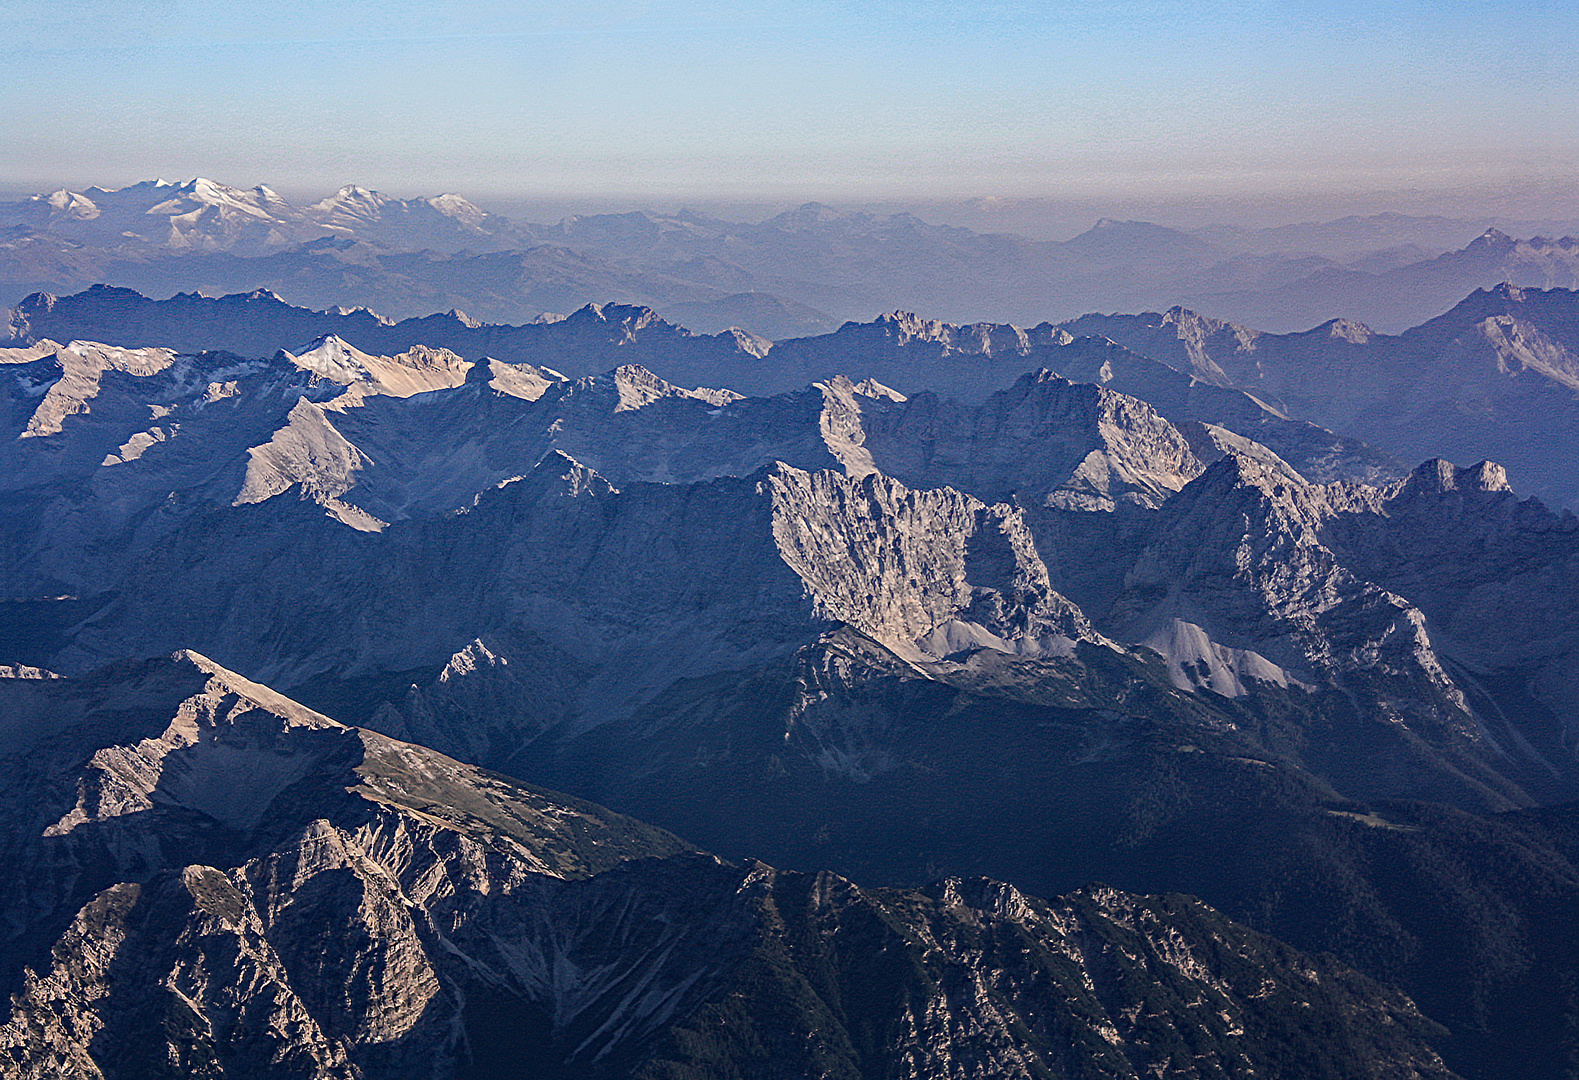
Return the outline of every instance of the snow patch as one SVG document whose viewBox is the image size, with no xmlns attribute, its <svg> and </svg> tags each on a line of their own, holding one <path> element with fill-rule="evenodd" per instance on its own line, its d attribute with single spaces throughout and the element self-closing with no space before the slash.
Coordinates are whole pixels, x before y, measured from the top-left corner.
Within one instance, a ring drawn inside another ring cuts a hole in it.
<svg viewBox="0 0 1579 1080">
<path fill-rule="evenodd" d="M 1076 654 L 1076 642 L 1065 635 L 1005 638 L 977 623 L 954 619 L 940 624 L 915 643 L 923 659 L 940 659 L 985 649 L 1015 656 L 1043 658 L 1073 658 Z"/>
<path fill-rule="evenodd" d="M 1214 642 L 1201 626 L 1173 617 L 1137 643 L 1156 652 L 1166 661 L 1171 681 L 1177 688 L 1192 692 L 1206 689 L 1225 697 L 1236 698 L 1251 693 L 1246 681 L 1272 684 L 1284 688 L 1296 688 L 1308 691 L 1315 689 L 1253 650 L 1231 648 Z"/>
</svg>

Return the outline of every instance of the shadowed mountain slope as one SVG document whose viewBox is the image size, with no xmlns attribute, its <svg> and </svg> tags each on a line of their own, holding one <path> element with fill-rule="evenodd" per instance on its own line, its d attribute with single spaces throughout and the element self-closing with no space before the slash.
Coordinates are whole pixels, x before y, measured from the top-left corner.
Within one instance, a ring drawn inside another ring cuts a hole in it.
<svg viewBox="0 0 1579 1080">
<path fill-rule="evenodd" d="M 17 1078 L 188 1075 L 223 1077 L 763 1076 L 794 1072 L 864 1078 L 901 1067 L 915 1077 L 1145 1076 L 1164 1064 L 1204 1078 L 1252 1068 L 1294 1077 L 1452 1077 L 1428 1042 L 1443 1035 L 1404 998 L 1326 959 L 1307 958 L 1184 897 L 1137 897 L 1098 887 L 1047 903 L 992 881 L 948 879 L 921 891 L 865 892 L 833 874 L 801 875 L 689 853 L 674 837 L 592 806 L 474 769 L 422 748 L 344 726 L 187 651 L 168 658 L 115 665 L 78 680 L 0 679 L 0 708 L 25 731 L 26 754 L 3 759 L 8 808 L 0 838 L 15 874 L 8 878 L 3 976 L 15 989 L 0 1039 Z M 1331 1044 L 1316 1058 L 1306 1050 L 1318 1038 Z"/>
</svg>

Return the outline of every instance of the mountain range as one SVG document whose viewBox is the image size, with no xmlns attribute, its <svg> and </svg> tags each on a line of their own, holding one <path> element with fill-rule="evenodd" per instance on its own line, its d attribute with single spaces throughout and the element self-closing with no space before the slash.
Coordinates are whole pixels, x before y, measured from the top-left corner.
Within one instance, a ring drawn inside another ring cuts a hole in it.
<svg viewBox="0 0 1579 1080">
<path fill-rule="evenodd" d="M 1388 216 L 1257 232 L 1107 221 L 1068 241 L 1035 241 L 809 204 L 753 225 L 689 213 L 574 216 L 552 226 L 516 224 L 453 196 L 397 201 L 353 186 L 310 206 L 200 180 L 42 196 L 1 207 L 0 277 L 37 287 L 10 310 L 0 360 L 0 912 L 3 1072 L 20 1077 L 585 1078 L 978 1077 L 1533 1080 L 1579 1075 L 1579 480 L 1579 312 L 1570 240 L 1451 239 L 1460 224 Z"/>
<path fill-rule="evenodd" d="M 1579 448 L 1579 417 L 1572 408 L 1579 363 L 1576 292 L 1502 286 L 1467 295 L 1446 314 L 1395 336 L 1340 318 L 1299 334 L 1273 334 L 1184 309 L 1132 315 L 1087 315 L 1058 325 L 954 324 L 898 312 L 822 335 L 773 342 L 736 330 L 697 336 L 649 309 L 613 304 L 589 305 L 564 318 L 519 325 L 484 324 L 454 312 L 395 322 L 368 311 L 310 311 L 263 292 L 214 298 L 188 293 L 157 302 L 132 291 L 100 286 L 69 297 L 34 294 L 10 312 L 8 348 L 52 351 L 39 343 L 116 340 L 129 345 L 266 357 L 282 350 L 308 351 L 327 336 L 385 356 L 418 347 L 444 347 L 470 363 L 524 364 L 581 378 L 636 364 L 676 384 L 723 386 L 751 396 L 774 395 L 844 374 L 857 382 L 872 378 L 905 394 L 942 387 L 947 397 L 976 405 L 1040 367 L 1143 399 L 1173 423 L 1223 426 L 1270 448 L 1309 479 L 1397 480 L 1407 471 L 1399 462 L 1439 457 L 1464 463 L 1493 459 L 1508 470 L 1514 488 L 1559 507 L 1579 507 L 1579 485 L 1567 463 Z"/>
<path fill-rule="evenodd" d="M 324 236 L 345 237 L 397 250 L 459 251 L 518 245 L 522 238 L 507 221 L 478 208 L 460 196 L 448 193 L 433 198 L 402 200 L 350 184 L 322 201 L 298 208 L 266 186 L 240 190 L 202 177 L 181 183 L 154 180 L 111 191 L 94 186 L 83 193 L 61 190 L 0 206 L 5 224 L 22 235 L 39 234 L 113 250 L 200 253 L 224 252 L 244 256 L 267 254 Z"/>
<path fill-rule="evenodd" d="M 1501 379 L 1559 398 L 1577 297 L 1563 290 L 1477 292 L 1442 320 L 1391 340 L 1342 322 L 1280 338 L 1179 311 L 1088 326 L 954 325 L 902 314 L 776 345 L 743 333 L 696 336 L 643 309 L 607 304 L 521 327 L 302 311 L 269 296 L 147 298 L 104 287 L 18 307 L 5 360 L 0 655 L 15 808 L 4 814 L 16 877 L 6 967 L 16 999 L 8 1039 L 29 1070 L 138 1075 L 152 1055 L 210 1075 L 253 1075 L 287 1043 L 300 1075 L 392 1075 L 512 1060 L 523 1032 L 547 1047 L 543 1075 L 758 1075 L 793 1051 L 811 1072 L 878 1076 L 905 1059 L 914 1075 L 1134 1075 L 1168 1060 L 1199 1075 L 1549 1077 L 1571 1053 L 1579 882 L 1574 518 L 1519 494 L 1500 464 L 1395 463 L 1415 446 L 1299 419 L 1328 406 L 1312 357 L 1398 393 L 1410 361 L 1462 375 L 1444 396 Z M 1279 1003 L 1255 1015 L 1232 975 L 1226 957 L 1251 958 Z M 212 974 L 245 958 L 248 993 Z M 1190 979 L 1216 979 L 1210 1023 Z M 325 968 L 326 925 L 348 943 Z M 167 1042 L 139 1041 L 155 1008 Z"/>
<path fill-rule="evenodd" d="M 9 304 L 34 291 L 68 293 L 101 281 L 160 295 L 197 289 L 219 295 L 267 289 L 308 308 L 371 307 L 400 318 L 457 308 L 490 322 L 521 322 L 607 300 L 662 309 L 699 334 L 739 326 L 772 339 L 815 335 L 898 306 L 956 320 L 981 319 L 1029 324 L 1095 310 L 1161 310 L 1182 304 L 1278 332 L 1299 331 L 1338 315 L 1392 334 L 1440 314 L 1466 293 L 1503 282 L 1534 288 L 1575 288 L 1575 240 L 1537 237 L 1515 239 L 1494 229 L 1393 215 L 1252 233 L 1220 229 L 1191 233 L 1153 223 L 1104 219 L 1068 241 L 1036 240 L 929 223 L 911 214 L 848 213 L 814 202 L 757 222 L 730 221 L 688 211 L 571 216 L 551 225 L 513 222 L 453 194 L 402 200 L 354 186 L 305 207 L 293 205 L 266 187 L 238 189 L 201 178 L 178 184 L 152 181 L 117 190 L 60 191 L 0 205 L 0 299 Z"/>
</svg>

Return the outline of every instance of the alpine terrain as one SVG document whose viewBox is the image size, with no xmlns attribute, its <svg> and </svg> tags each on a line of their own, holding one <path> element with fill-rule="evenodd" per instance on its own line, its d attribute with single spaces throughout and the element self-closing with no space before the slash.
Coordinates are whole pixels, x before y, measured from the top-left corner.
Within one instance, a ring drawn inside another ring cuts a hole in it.
<svg viewBox="0 0 1579 1080">
<path fill-rule="evenodd" d="M 1579 479 L 1579 292 L 1473 283 L 1435 316 L 1388 334 L 1342 318 L 1298 333 L 1268 332 L 1182 307 L 1036 323 L 951 323 L 902 311 L 770 338 L 733 325 L 694 331 L 652 306 L 601 301 L 528 322 L 300 307 L 266 291 L 153 298 L 119 285 L 26 296 L 10 313 L 0 372 L 0 818 L 4 1075 L 22 1077 L 862 1077 L 1133 1077 L 1538 1080 L 1579 1072 Z M 201 182 L 54 196 L 7 210 L 55 239 L 141 259 L 269 259 L 322 241 L 428 249 L 432 262 L 514 253 L 526 232 L 453 197 L 399 203 L 355 188 L 310 207 Z M 709 220 L 639 216 L 558 226 L 611 266 L 637 248 L 670 266 L 722 244 Z M 851 219 L 813 206 L 776 224 L 836 283 L 839 263 L 800 234 L 841 234 L 849 247 L 920 242 L 922 223 Z M 1074 245 L 1096 264 L 1125 267 L 1141 234 L 1170 274 L 1209 264 L 1218 241 L 1110 223 Z M 738 260 L 780 250 L 745 232 Z"/>
</svg>

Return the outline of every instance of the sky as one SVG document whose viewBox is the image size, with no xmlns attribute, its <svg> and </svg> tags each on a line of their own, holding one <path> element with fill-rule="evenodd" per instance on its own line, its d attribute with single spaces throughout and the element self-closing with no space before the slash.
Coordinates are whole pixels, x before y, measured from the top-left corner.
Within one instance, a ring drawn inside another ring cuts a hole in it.
<svg viewBox="0 0 1579 1080">
<path fill-rule="evenodd" d="M 1556 0 L 1182 3 L 1164 0 L 1009 3 L 704 0 L 594 4 L 360 0 L 336 4 L 104 0 L 0 1 L 0 187 L 21 192 L 206 176 L 240 187 L 266 183 L 290 197 L 319 196 L 351 181 L 404 197 L 456 190 L 475 199 L 663 203 L 679 199 L 777 202 L 981 199 L 1105 200 L 1337 199 L 1413 192 L 1419 205 L 1503 199 L 1512 214 L 1579 218 L 1579 81 L 1570 68 L 1579 46 L 1579 8 Z"/>
</svg>

